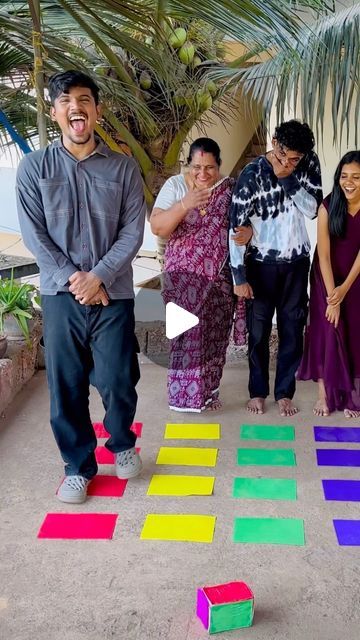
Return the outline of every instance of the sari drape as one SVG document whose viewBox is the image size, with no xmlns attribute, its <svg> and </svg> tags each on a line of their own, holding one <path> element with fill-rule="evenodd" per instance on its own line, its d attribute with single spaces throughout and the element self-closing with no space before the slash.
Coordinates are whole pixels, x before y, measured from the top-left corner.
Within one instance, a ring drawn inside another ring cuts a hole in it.
<svg viewBox="0 0 360 640">
<path fill-rule="evenodd" d="M 202 216 L 203 210 L 195 209 L 189 212 L 169 238 L 165 254 L 165 263 L 163 297 L 165 303 L 173 302 L 183 308 L 199 317 L 199 324 L 171 341 L 168 377 L 168 394 L 170 409 L 200 412 L 217 399 L 232 326 L 234 325 L 234 338 L 237 345 L 245 344 L 246 336 L 246 324 L 245 305 L 243 299 L 237 302 L 233 294 L 233 288 L 228 259 L 228 214 L 233 183 L 230 178 L 225 178 L 213 191 L 206 207 L 206 214 Z"/>
</svg>

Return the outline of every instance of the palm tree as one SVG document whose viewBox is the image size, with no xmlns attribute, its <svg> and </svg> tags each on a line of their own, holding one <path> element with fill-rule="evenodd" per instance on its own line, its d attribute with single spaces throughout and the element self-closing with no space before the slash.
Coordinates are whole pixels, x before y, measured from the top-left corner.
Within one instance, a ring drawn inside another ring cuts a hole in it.
<svg viewBox="0 0 360 640">
<path fill-rule="evenodd" d="M 241 86 L 268 111 L 276 98 L 280 110 L 288 98 L 288 87 L 294 87 L 304 68 L 312 88 L 321 87 L 317 106 L 320 122 L 324 99 L 324 88 L 339 66 L 338 57 L 348 45 L 356 57 L 360 53 L 355 31 L 344 31 L 344 24 L 328 15 L 330 8 L 326 0 L 269 0 L 265 3 L 260 0 L 202 0 L 195 13 L 192 0 L 135 0 L 131 2 L 115 0 L 58 0 L 54 2 L 41 1 L 43 56 L 46 76 L 56 71 L 76 67 L 93 73 L 102 90 L 105 105 L 103 121 L 98 125 L 98 132 L 112 148 L 134 155 L 140 165 L 149 205 L 165 177 L 176 171 L 181 147 L 192 126 L 204 127 L 215 113 L 225 119 L 231 117 L 235 90 Z M 24 2 L 7 2 L 0 0 L 0 106 L 18 132 L 31 144 L 36 144 L 36 100 L 33 89 L 32 23 L 30 14 Z M 328 24 L 327 38 L 320 26 L 321 46 L 302 18 L 301 9 L 316 10 L 319 16 L 317 25 Z M 356 84 L 352 66 L 348 60 L 348 76 L 344 71 L 337 97 L 356 93 Z M 225 64 L 227 43 L 230 38 L 243 44 L 243 55 L 230 64 Z M 309 45 L 316 42 L 318 60 L 326 66 L 311 64 Z M 325 54 L 326 46 L 335 53 L 327 62 Z M 50 139 L 56 134 L 49 119 L 48 132 Z M 259 59 L 265 52 L 268 58 L 264 63 Z"/>
</svg>

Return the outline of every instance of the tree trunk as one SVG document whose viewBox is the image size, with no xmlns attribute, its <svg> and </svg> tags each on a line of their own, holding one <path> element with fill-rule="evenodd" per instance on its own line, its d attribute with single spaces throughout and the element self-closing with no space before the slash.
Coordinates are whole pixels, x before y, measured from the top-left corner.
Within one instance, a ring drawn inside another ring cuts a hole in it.
<svg viewBox="0 0 360 640">
<path fill-rule="evenodd" d="M 33 30 L 32 34 L 33 38 L 34 60 L 34 84 L 36 93 L 37 107 L 37 122 L 40 147 L 42 148 L 47 145 L 47 132 L 44 95 L 44 73 L 42 51 L 43 46 L 42 44 L 41 23 L 40 0 L 28 0 L 33 26 Z"/>
</svg>

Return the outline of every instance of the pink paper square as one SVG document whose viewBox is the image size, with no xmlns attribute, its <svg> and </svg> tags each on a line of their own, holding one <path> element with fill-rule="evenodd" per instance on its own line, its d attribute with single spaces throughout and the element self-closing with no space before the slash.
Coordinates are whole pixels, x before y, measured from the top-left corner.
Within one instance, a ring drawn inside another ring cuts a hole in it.
<svg viewBox="0 0 360 640">
<path fill-rule="evenodd" d="M 92 480 L 88 487 L 88 495 L 91 496 L 119 497 L 122 497 L 124 493 L 127 484 L 127 480 L 123 480 L 111 475 L 96 475 Z"/>
<path fill-rule="evenodd" d="M 103 424 L 104 423 L 93 423 L 93 427 L 97 438 L 108 438 L 110 435 L 105 428 Z M 137 437 L 141 437 L 143 423 L 139 422 L 134 422 L 131 427 L 131 431 L 133 431 Z"/>
<path fill-rule="evenodd" d="M 96 460 L 98 464 L 114 464 L 115 460 L 115 454 L 110 451 L 104 446 L 98 446 L 95 450 L 95 454 Z M 141 448 L 137 447 L 136 446 L 136 450 L 139 454 Z"/>
<path fill-rule="evenodd" d="M 141 437 L 143 425 L 143 423 L 139 422 L 134 422 L 131 427 L 131 429 L 135 434 L 137 437 Z"/>
<path fill-rule="evenodd" d="M 214 605 L 235 602 L 252 599 L 253 598 L 253 594 L 250 588 L 243 582 L 232 582 L 224 584 L 208 587 L 204 587 L 203 590 L 210 602 Z"/>
<path fill-rule="evenodd" d="M 45 518 L 38 533 L 38 538 L 57 539 L 112 539 L 118 516 L 118 514 L 84 513 L 72 513 L 68 514 L 54 513 L 48 513 Z"/>
<path fill-rule="evenodd" d="M 96 460 L 99 464 L 114 464 L 115 458 L 115 454 L 110 451 L 104 446 L 98 446 L 95 450 L 95 454 Z"/>
<path fill-rule="evenodd" d="M 97 438 L 108 438 L 110 435 L 106 430 L 103 424 L 104 423 L 93 423 L 93 427 Z"/>
</svg>

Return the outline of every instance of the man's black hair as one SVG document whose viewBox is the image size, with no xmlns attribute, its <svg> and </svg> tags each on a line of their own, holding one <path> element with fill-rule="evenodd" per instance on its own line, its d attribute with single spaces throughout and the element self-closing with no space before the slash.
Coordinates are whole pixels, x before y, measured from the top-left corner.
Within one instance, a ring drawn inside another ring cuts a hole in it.
<svg viewBox="0 0 360 640">
<path fill-rule="evenodd" d="M 63 72 L 54 74 L 49 78 L 48 85 L 48 89 L 52 105 L 55 101 L 62 93 L 68 94 L 71 88 L 76 87 L 82 87 L 90 89 L 96 105 L 99 103 L 99 88 L 92 78 L 88 75 L 78 70 L 70 70 Z"/>
<path fill-rule="evenodd" d="M 275 129 L 274 137 L 280 145 L 282 145 L 290 150 L 305 154 L 309 153 L 314 148 L 315 142 L 313 133 L 308 124 L 293 119 L 282 123 L 278 126 Z"/>
</svg>

